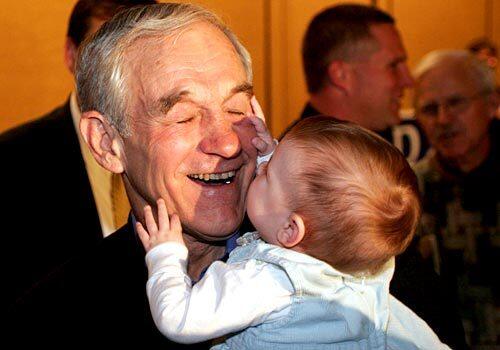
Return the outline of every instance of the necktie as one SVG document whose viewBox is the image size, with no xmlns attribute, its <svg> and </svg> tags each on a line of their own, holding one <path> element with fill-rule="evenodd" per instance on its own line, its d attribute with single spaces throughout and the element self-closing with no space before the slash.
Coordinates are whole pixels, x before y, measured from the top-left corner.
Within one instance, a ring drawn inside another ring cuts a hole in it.
<svg viewBox="0 0 500 350">
<path fill-rule="evenodd" d="M 113 222 L 116 229 L 124 225 L 127 221 L 128 215 L 130 211 L 130 205 L 126 193 L 122 178 L 120 174 L 113 173 L 111 179 L 111 198 L 113 214 Z"/>
</svg>

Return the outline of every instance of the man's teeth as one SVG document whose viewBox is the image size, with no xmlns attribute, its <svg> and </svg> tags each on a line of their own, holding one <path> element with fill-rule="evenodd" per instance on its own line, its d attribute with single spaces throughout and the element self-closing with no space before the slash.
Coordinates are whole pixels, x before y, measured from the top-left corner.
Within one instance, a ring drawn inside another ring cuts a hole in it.
<svg viewBox="0 0 500 350">
<path fill-rule="evenodd" d="M 216 173 L 206 174 L 192 174 L 188 176 L 195 179 L 197 179 L 206 181 L 213 180 L 221 180 L 230 179 L 234 177 L 235 175 L 235 171 L 231 171 L 227 172 L 221 173 L 214 174 Z"/>
</svg>

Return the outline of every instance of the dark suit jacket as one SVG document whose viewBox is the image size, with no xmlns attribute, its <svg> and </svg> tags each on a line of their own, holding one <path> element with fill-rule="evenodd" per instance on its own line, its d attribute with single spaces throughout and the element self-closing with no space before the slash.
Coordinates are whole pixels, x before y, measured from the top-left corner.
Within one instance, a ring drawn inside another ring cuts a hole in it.
<svg viewBox="0 0 500 350">
<path fill-rule="evenodd" d="M 71 257 L 93 246 L 103 238 L 97 212 L 70 112 L 69 101 L 44 117 L 6 132 L 0 135 L 0 157 L 2 164 L 0 175 L 3 220 L 2 227 L 3 253 L 2 276 L 3 291 L 7 297 L 3 300 L 10 303 L 31 287 L 33 283 Z"/>
<path fill-rule="evenodd" d="M 76 344 L 90 346 L 96 344 L 100 347 L 108 345 L 112 348 L 128 348 L 132 345 L 139 345 L 145 349 L 208 349 L 211 345 L 207 343 L 184 346 L 170 342 L 158 332 L 152 320 L 146 294 L 147 269 L 144 260 L 145 252 L 133 229 L 133 223 L 129 223 L 110 236 L 104 239 L 92 250 L 66 263 L 40 283 L 32 292 L 19 299 L 15 307 L 9 314 L 7 336 L 14 338 L 15 344 L 58 346 L 66 345 L 70 348 Z"/>
</svg>

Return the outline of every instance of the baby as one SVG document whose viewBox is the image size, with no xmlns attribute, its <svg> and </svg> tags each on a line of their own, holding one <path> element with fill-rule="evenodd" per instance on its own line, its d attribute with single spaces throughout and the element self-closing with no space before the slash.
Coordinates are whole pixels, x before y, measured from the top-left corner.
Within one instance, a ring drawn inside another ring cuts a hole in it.
<svg viewBox="0 0 500 350">
<path fill-rule="evenodd" d="M 268 163 L 261 164 L 248 192 L 247 213 L 257 231 L 245 234 L 238 239 L 239 246 L 232 251 L 227 262 L 216 261 L 209 267 L 201 280 L 193 285 L 186 272 L 188 252 L 183 243 L 181 225 L 177 215 L 168 215 L 164 201 L 158 200 L 158 225 L 149 206 L 145 208 L 146 229 L 138 222 L 137 231 L 147 251 L 146 259 L 149 271 L 147 290 L 153 317 L 159 330 L 170 339 L 182 343 L 194 343 L 225 336 L 225 342 L 217 345 L 216 349 L 447 349 L 424 321 L 389 293 L 389 285 L 394 269 L 394 256 L 404 251 L 413 237 L 421 213 L 416 177 L 401 153 L 380 137 L 362 128 L 327 117 L 313 117 L 301 121 L 287 132 Z M 261 156 L 276 147 L 262 122 L 254 121 L 259 138 L 253 141 Z"/>
</svg>

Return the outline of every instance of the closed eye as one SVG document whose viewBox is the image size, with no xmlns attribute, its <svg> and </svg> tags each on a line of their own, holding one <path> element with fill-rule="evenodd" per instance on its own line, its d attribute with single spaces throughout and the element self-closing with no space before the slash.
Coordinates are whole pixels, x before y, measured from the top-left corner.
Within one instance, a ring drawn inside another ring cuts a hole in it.
<svg viewBox="0 0 500 350">
<path fill-rule="evenodd" d="M 242 111 L 236 110 L 229 110 L 227 111 L 229 114 L 240 115 L 244 115 L 246 114 Z"/>
<path fill-rule="evenodd" d="M 178 124 L 183 124 L 188 123 L 194 120 L 194 117 L 190 117 L 185 119 L 177 121 L 175 122 Z"/>
</svg>

